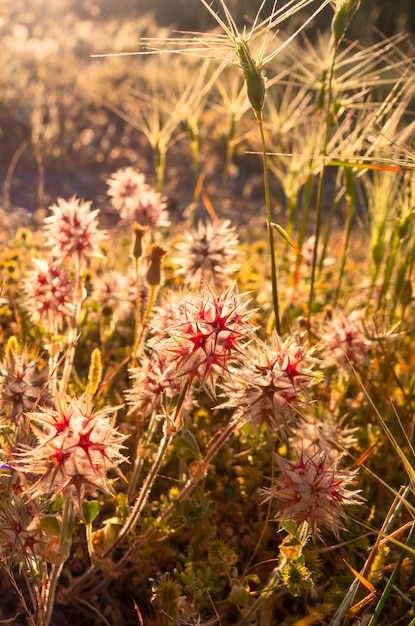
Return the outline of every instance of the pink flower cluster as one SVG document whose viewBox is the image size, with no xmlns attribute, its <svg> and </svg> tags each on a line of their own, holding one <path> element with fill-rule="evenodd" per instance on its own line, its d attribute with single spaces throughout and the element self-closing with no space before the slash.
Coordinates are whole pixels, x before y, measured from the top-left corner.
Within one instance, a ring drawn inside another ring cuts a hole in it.
<svg viewBox="0 0 415 626">
<path fill-rule="evenodd" d="M 74 285 L 67 271 L 56 261 L 47 262 L 46 260 L 34 259 L 35 270 L 29 271 L 23 282 L 23 289 L 26 295 L 24 304 L 34 322 L 43 325 L 53 326 L 60 323 L 65 316 L 71 316 L 74 312 L 75 308 L 74 299 Z"/>
<path fill-rule="evenodd" d="M 100 244 L 107 238 L 106 232 L 98 228 L 98 218 L 99 210 L 90 211 L 91 204 L 73 196 L 68 202 L 59 197 L 56 204 L 50 207 L 52 214 L 45 218 L 43 231 L 47 245 L 52 247 L 52 254 L 59 259 L 75 256 L 81 261 L 93 256 L 101 256 L 99 249 Z"/>
<path fill-rule="evenodd" d="M 171 363 L 167 371 L 169 376 L 175 376 L 192 381 L 196 379 L 204 389 L 214 396 L 214 390 L 217 379 L 228 374 L 230 364 L 242 356 L 244 343 L 254 327 L 250 319 L 251 313 L 246 310 L 247 303 L 243 303 L 235 285 L 216 296 L 206 287 L 201 295 L 192 294 L 187 300 L 180 303 L 177 312 L 177 322 L 166 330 L 170 337 L 159 346 L 169 355 Z"/>
<path fill-rule="evenodd" d="M 98 490 L 104 492 L 113 493 L 106 473 L 113 469 L 121 476 L 118 466 L 126 459 L 121 452 L 125 438 L 114 427 L 116 408 L 104 408 L 96 412 L 91 411 L 85 396 L 78 400 L 73 399 L 67 402 L 62 398 L 58 398 L 56 409 L 44 407 L 37 411 L 30 413 L 30 426 L 37 440 L 37 444 L 19 456 L 16 461 L 18 469 L 32 475 L 39 477 L 30 488 L 30 493 L 35 497 L 45 496 L 51 499 L 60 493 L 68 493 L 78 505 L 85 495 L 94 493 Z"/>
<path fill-rule="evenodd" d="M 277 520 L 285 520 L 292 519 L 298 524 L 306 522 L 310 525 L 313 535 L 318 535 L 322 527 L 329 528 L 336 536 L 342 525 L 340 520 L 346 516 L 343 506 L 362 503 L 359 490 L 350 490 L 350 486 L 354 484 L 357 472 L 349 470 L 337 468 L 337 463 L 328 463 L 324 454 L 312 456 L 302 453 L 294 462 L 280 456 L 276 457 L 280 473 L 270 488 L 265 491 L 268 498 L 275 498 L 283 503 L 277 515 Z"/>
<path fill-rule="evenodd" d="M 109 187 L 108 192 L 112 206 L 120 213 L 121 218 L 126 219 L 131 223 L 135 222 L 141 226 L 145 226 L 151 229 L 158 227 L 163 228 L 170 225 L 165 201 L 161 197 L 151 186 L 146 183 L 144 174 L 138 172 L 131 167 L 127 167 L 116 171 L 107 181 Z"/>
<path fill-rule="evenodd" d="M 309 402 L 307 390 L 316 380 L 317 375 L 313 368 L 319 361 L 313 355 L 313 349 L 306 346 L 297 335 L 292 335 L 283 340 L 274 333 L 272 345 L 257 341 L 255 347 L 245 353 L 245 360 L 242 367 L 234 371 L 231 380 L 225 384 L 225 389 L 230 399 L 223 405 L 236 407 L 235 419 L 242 423 L 249 423 L 258 428 L 265 424 L 270 430 L 275 431 L 285 427 L 287 416 L 292 415 L 294 410 Z"/>
</svg>

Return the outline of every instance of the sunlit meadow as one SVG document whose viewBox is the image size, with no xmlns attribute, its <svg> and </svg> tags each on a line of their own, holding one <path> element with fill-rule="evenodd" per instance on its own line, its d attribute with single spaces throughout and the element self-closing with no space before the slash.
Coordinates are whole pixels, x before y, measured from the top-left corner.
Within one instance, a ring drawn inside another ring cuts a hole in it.
<svg viewBox="0 0 415 626">
<path fill-rule="evenodd" d="M 291 0 L 283 4 L 262 2 L 242 23 L 227 0 L 187 0 L 212 25 L 197 33 L 158 27 L 151 14 L 97 20 L 100 5 L 91 4 L 64 17 L 45 2 L 43 28 L 29 9 L 21 12 L 10 4 L 0 26 L 3 35 L 2 136 L 10 156 L 2 166 L 0 336 L 0 622 L 20 626 L 111 625 L 327 626 L 415 624 L 415 573 L 414 436 L 415 422 L 414 265 L 415 259 L 414 46 L 404 33 L 364 45 L 348 37 L 349 25 L 359 19 L 360 0 Z"/>
</svg>

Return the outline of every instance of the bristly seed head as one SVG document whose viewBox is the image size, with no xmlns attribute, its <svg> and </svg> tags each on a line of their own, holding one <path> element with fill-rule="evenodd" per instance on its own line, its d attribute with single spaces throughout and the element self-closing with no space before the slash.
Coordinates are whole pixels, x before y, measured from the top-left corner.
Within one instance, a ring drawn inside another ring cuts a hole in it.
<svg viewBox="0 0 415 626">
<path fill-rule="evenodd" d="M 283 503 L 275 519 L 282 521 L 292 519 L 298 524 L 307 521 L 314 536 L 318 536 L 322 527 L 328 528 L 337 536 L 342 526 L 341 519 L 346 517 L 344 506 L 355 504 L 360 504 L 364 501 L 360 496 L 360 490 L 350 490 L 349 487 L 355 483 L 357 470 L 337 469 L 337 463 L 327 463 L 325 454 L 310 456 L 302 452 L 294 462 L 280 456 L 276 456 L 280 473 L 270 488 L 265 490 L 268 499 L 275 498 Z"/>
</svg>

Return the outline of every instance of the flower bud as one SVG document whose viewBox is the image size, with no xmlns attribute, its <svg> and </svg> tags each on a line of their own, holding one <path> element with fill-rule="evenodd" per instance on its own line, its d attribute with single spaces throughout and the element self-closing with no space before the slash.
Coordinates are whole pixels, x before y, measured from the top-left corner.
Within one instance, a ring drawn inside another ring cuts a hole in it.
<svg viewBox="0 0 415 626">
<path fill-rule="evenodd" d="M 142 240 L 144 236 L 148 231 L 148 226 L 144 226 L 135 222 L 132 224 L 133 238 L 134 236 L 132 254 L 133 258 L 137 259 L 141 257 L 143 253 Z"/>
<path fill-rule="evenodd" d="M 256 115 L 258 120 L 261 118 L 261 113 L 264 105 L 266 89 L 265 88 L 265 79 L 260 70 L 259 64 L 255 62 L 249 49 L 248 43 L 242 42 L 237 45 L 236 50 L 240 66 L 243 72 L 246 85 L 248 99 Z"/>
<path fill-rule="evenodd" d="M 147 283 L 151 286 L 156 286 L 160 284 L 161 280 L 161 262 L 167 251 L 159 244 L 153 244 L 150 248 L 147 255 L 148 267 L 146 278 Z"/>
<path fill-rule="evenodd" d="M 332 22 L 332 32 L 337 46 L 343 38 L 350 23 L 354 15 L 357 11 L 360 5 L 360 0 L 332 0 L 332 4 L 335 12 Z"/>
</svg>

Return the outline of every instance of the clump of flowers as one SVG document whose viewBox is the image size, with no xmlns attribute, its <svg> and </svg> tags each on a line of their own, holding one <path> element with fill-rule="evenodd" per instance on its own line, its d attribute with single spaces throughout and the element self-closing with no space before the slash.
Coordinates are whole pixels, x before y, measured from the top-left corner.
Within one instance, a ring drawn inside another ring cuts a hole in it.
<svg viewBox="0 0 415 626">
<path fill-rule="evenodd" d="M 145 413 L 150 410 L 159 413 L 162 411 L 163 402 L 169 402 L 176 395 L 180 393 L 182 386 L 182 379 L 170 376 L 168 372 L 170 361 L 169 363 L 168 355 L 157 350 L 151 350 L 149 356 L 145 355 L 141 358 L 139 366 L 131 369 L 132 387 L 126 393 L 127 402 L 130 406 L 130 414 Z"/>
<path fill-rule="evenodd" d="M 319 333 L 319 337 L 325 349 L 327 361 L 339 365 L 357 364 L 366 361 L 371 347 L 371 342 L 367 337 L 364 331 L 361 312 L 355 310 L 347 315 L 343 312 L 339 310 L 334 310 L 329 315 Z"/>
<path fill-rule="evenodd" d="M 112 205 L 120 214 L 121 218 L 148 228 L 153 229 L 157 227 L 162 228 L 169 226 L 170 222 L 168 218 L 167 206 L 165 201 L 160 194 L 153 190 L 151 186 L 146 183 L 144 174 L 136 172 L 132 167 L 117 170 L 106 182 L 109 186 L 108 193 Z"/>
<path fill-rule="evenodd" d="M 167 375 L 190 380 L 198 380 L 202 388 L 214 396 L 214 388 L 218 377 L 224 377 L 229 371 L 229 365 L 241 357 L 247 338 L 254 328 L 250 312 L 246 310 L 248 304 L 243 301 L 235 286 L 230 287 L 217 296 L 205 286 L 201 294 L 194 294 L 180 303 L 177 312 L 177 323 L 166 329 L 170 338 L 159 345 L 169 356 L 171 362 Z"/>
<path fill-rule="evenodd" d="M 67 271 L 56 261 L 51 261 L 36 259 L 34 261 L 35 269 L 29 272 L 23 280 L 23 289 L 26 295 L 24 305 L 30 316 L 35 323 L 49 327 L 55 327 L 61 323 L 66 316 L 72 316 L 75 310 L 74 295 L 74 285 Z"/>
<path fill-rule="evenodd" d="M 217 288 L 222 288 L 226 281 L 231 276 L 239 269 L 239 265 L 234 262 L 239 252 L 239 240 L 234 228 L 229 220 L 218 220 L 206 223 L 200 222 L 197 227 L 186 234 L 184 240 L 175 245 L 179 253 L 175 259 L 179 266 L 178 274 L 183 276 L 183 281 L 191 286 L 199 284 L 202 278 Z"/>
<path fill-rule="evenodd" d="M 35 554 L 42 545 L 44 540 L 38 524 L 38 517 L 34 513 L 34 508 L 33 504 L 25 502 L 20 496 L 11 490 L 2 501 L 2 506 L 0 509 L 0 547 L 2 558 L 11 558 L 12 564 L 24 560 L 29 556 L 34 556 Z"/>
<path fill-rule="evenodd" d="M 277 499 L 283 503 L 276 517 L 279 521 L 294 520 L 297 525 L 307 521 L 314 536 L 319 535 L 322 528 L 327 528 L 337 536 L 342 526 L 342 519 L 346 518 L 345 506 L 362 503 L 359 490 L 353 490 L 349 488 L 356 483 L 357 470 L 338 469 L 337 462 L 328 462 L 325 453 L 309 456 L 306 452 L 302 452 L 297 459 L 292 461 L 277 455 L 276 459 L 279 471 L 279 475 L 271 487 L 265 490 L 268 499 Z"/>
<path fill-rule="evenodd" d="M 107 407 L 95 412 L 90 407 L 86 396 L 77 400 L 73 399 L 68 402 L 59 396 L 56 408 L 43 407 L 30 414 L 30 425 L 37 441 L 36 445 L 21 454 L 16 461 L 17 467 L 30 475 L 39 476 L 29 490 L 33 497 L 41 497 L 52 498 L 61 493 L 68 495 L 78 504 L 87 494 L 99 492 L 112 493 L 111 485 L 107 475 L 110 470 L 114 470 L 118 475 L 122 476 L 118 466 L 126 460 L 122 452 L 124 437 L 114 426 L 116 408 Z"/>
<path fill-rule="evenodd" d="M 248 352 L 243 367 L 233 372 L 233 376 L 225 386 L 229 398 L 225 404 L 236 408 L 234 419 L 243 424 L 249 423 L 259 429 L 264 425 L 271 430 L 276 431 L 287 426 L 287 416 L 293 415 L 294 410 L 310 402 L 306 389 L 316 382 L 318 375 L 313 369 L 314 365 L 319 362 L 314 355 L 314 349 L 302 343 L 300 336 L 295 334 L 288 336 L 284 341 L 275 332 L 271 346 L 257 340 L 255 347 Z"/>
<path fill-rule="evenodd" d="M 53 397 L 48 387 L 49 372 L 47 367 L 39 372 L 39 357 L 30 359 L 26 348 L 19 352 L 12 349 L 8 349 L 6 358 L 0 363 L 1 399 L 1 406 L 5 416 L 2 420 L 15 424 L 24 429 L 27 419 L 25 415 L 39 405 L 50 406 L 54 404 Z"/>
<path fill-rule="evenodd" d="M 131 284 L 130 277 L 124 273 L 114 270 L 109 270 L 94 278 L 92 285 L 91 296 L 91 302 L 98 303 L 103 315 L 111 318 L 114 326 L 120 320 L 124 319 L 134 310 L 135 294 L 131 293 Z"/>
<path fill-rule="evenodd" d="M 122 218 L 127 217 L 134 205 L 137 198 L 139 198 L 143 191 L 147 190 L 148 186 L 145 181 L 145 174 L 136 171 L 133 167 L 119 168 L 115 173 L 114 172 L 106 182 L 109 188 L 107 193 L 110 198 L 111 205 L 119 212 Z"/>
<path fill-rule="evenodd" d="M 53 214 L 45 218 L 43 230 L 46 244 L 52 247 L 52 254 L 58 258 L 75 257 L 82 261 L 90 257 L 102 256 L 99 250 L 100 245 L 107 237 L 106 232 L 98 228 L 98 218 L 99 210 L 91 210 L 91 202 L 82 200 L 74 196 L 68 201 L 58 197 L 57 203 L 49 207 Z"/>
<path fill-rule="evenodd" d="M 355 435 L 357 428 L 348 428 L 343 425 L 345 419 L 337 421 L 332 415 L 318 419 L 308 415 L 301 416 L 289 440 L 290 446 L 297 450 L 301 448 L 311 456 L 323 451 L 329 460 L 337 460 L 346 450 L 351 450 L 357 442 Z"/>
</svg>

